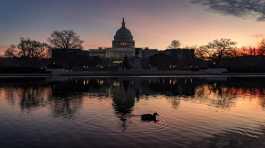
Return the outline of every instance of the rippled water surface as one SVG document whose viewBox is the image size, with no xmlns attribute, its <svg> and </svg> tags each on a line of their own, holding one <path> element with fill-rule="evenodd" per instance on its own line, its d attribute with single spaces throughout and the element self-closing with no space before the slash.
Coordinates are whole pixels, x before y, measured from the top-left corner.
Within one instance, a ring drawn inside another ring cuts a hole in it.
<svg viewBox="0 0 265 148">
<path fill-rule="evenodd" d="M 90 147 L 97 148 L 117 148 L 121 147 L 136 148 L 146 148 L 150 147 L 163 148 L 195 148 L 265 148 L 265 78 L 167 78 L 92 78 L 78 79 L 52 80 L 53 79 L 0 80 L 0 146 L 4 148 L 26 148 L 30 147 L 41 148 L 53 147 L 60 148 L 86 148 Z M 147 122 L 141 121 L 140 114 L 159 112 L 158 122 Z"/>
</svg>

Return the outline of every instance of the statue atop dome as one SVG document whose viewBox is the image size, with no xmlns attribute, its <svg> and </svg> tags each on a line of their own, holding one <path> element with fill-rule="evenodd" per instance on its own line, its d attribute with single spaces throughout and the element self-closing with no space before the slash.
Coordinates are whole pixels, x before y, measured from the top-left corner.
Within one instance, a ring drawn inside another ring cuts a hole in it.
<svg viewBox="0 0 265 148">
<path fill-rule="evenodd" d="M 122 28 L 126 28 L 126 25 L 124 17 L 122 23 Z"/>
</svg>

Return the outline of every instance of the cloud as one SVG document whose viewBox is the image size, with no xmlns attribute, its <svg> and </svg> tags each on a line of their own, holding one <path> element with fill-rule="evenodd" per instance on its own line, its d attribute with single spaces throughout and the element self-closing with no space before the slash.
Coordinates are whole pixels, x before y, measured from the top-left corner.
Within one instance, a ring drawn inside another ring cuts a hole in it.
<svg viewBox="0 0 265 148">
<path fill-rule="evenodd" d="M 221 13 L 235 16 L 240 17 L 248 16 L 252 16 L 256 17 L 257 21 L 265 21 L 265 0 L 190 0 L 193 2 L 191 3 L 200 4 L 208 7 L 211 9 Z"/>
</svg>

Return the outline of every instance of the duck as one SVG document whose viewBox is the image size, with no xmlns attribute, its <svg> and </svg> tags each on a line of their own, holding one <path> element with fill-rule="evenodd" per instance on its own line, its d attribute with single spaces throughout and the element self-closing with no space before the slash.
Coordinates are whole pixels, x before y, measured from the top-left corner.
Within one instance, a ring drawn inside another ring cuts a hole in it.
<svg viewBox="0 0 265 148">
<path fill-rule="evenodd" d="M 157 121 L 157 116 L 159 116 L 159 114 L 158 113 L 155 113 L 151 114 L 145 114 L 141 115 L 141 120 L 144 121 Z"/>
</svg>

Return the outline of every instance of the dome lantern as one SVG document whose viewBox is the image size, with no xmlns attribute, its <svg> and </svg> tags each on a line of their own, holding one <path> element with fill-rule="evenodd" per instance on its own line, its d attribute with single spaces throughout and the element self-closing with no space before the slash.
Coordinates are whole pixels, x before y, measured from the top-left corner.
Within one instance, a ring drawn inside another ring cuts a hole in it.
<svg viewBox="0 0 265 148">
<path fill-rule="evenodd" d="M 126 28 L 126 25 L 124 17 L 122 23 L 122 28 Z"/>
</svg>

